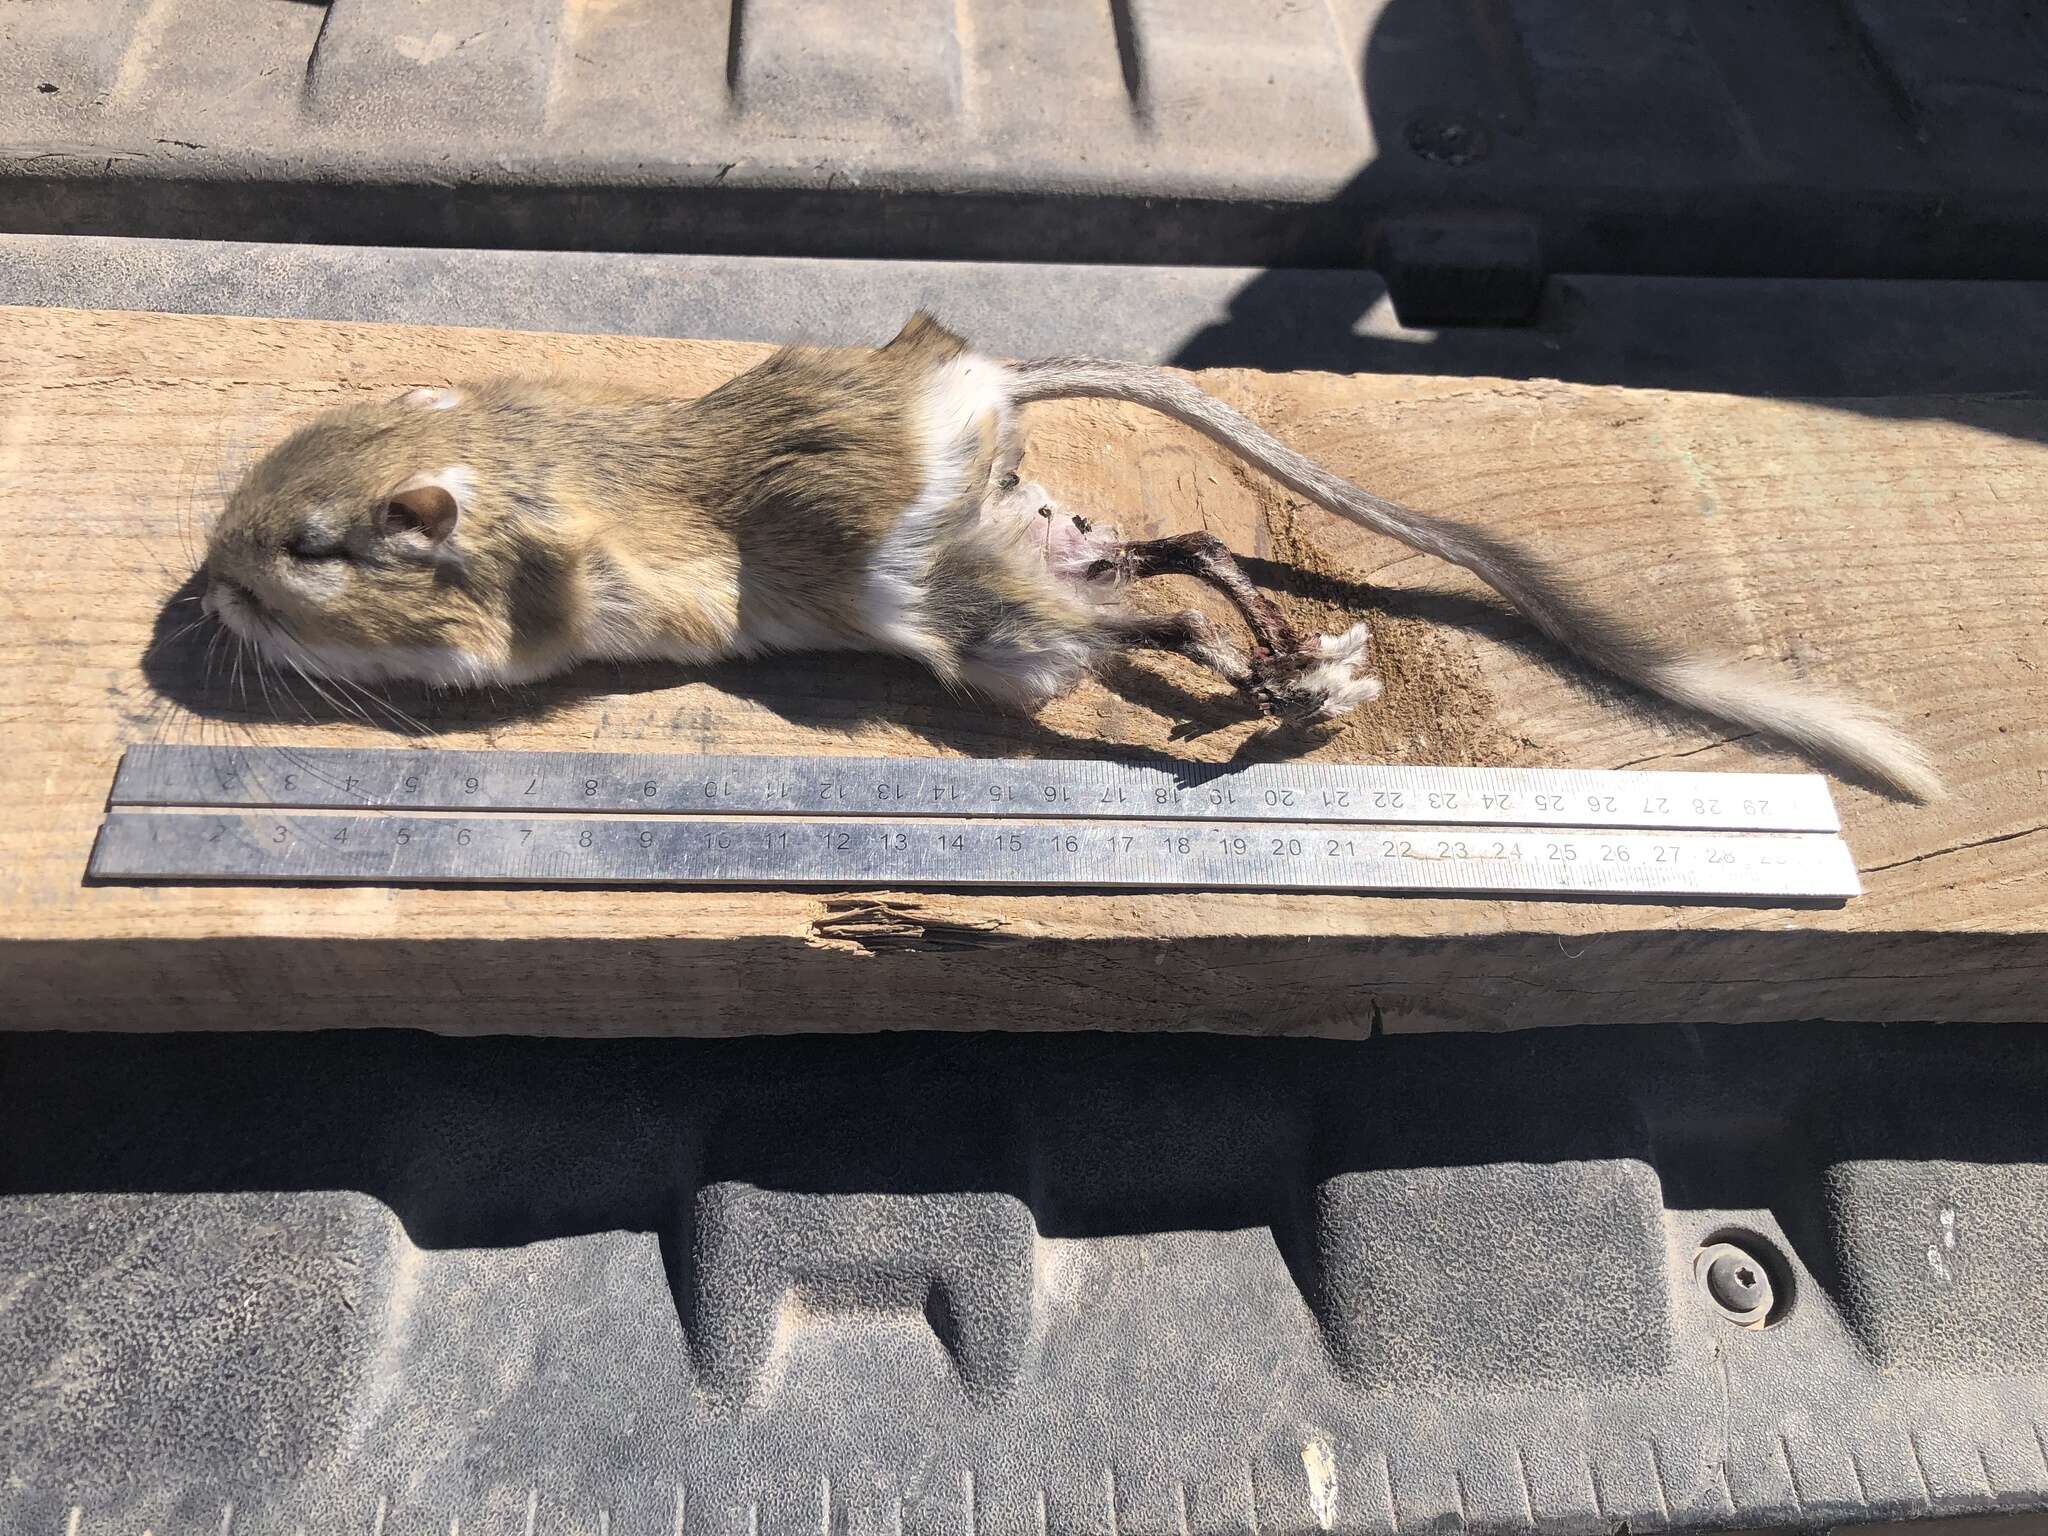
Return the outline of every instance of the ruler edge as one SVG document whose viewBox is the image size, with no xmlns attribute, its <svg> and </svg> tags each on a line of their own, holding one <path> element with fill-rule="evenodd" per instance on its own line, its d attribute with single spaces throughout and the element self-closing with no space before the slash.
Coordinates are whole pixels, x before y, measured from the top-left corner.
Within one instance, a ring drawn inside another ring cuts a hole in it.
<svg viewBox="0 0 2048 1536">
<path fill-rule="evenodd" d="M 355 886 L 390 889 L 704 890 L 791 891 L 891 889 L 1049 894 L 1280 894 L 1359 898 L 1424 896 L 1464 900 L 1572 901 L 1636 905 L 1711 905 L 1818 908 L 1838 907 L 1863 895 L 1861 871 L 1841 833 L 1793 832 L 1717 832 L 1711 829 L 1562 829 L 1541 827 L 1497 829 L 1538 836 L 1560 832 L 1743 839 L 1790 838 L 1839 850 L 1849 889 L 1822 893 L 1704 892 L 1689 890 L 1514 889 L 1497 887 L 1290 885 L 1277 883 L 1233 885 L 944 880 L 914 876 L 783 879 L 481 878 L 438 878 L 313 873 L 303 875 L 102 873 L 98 867 L 107 834 L 118 821 L 200 820 L 213 811 L 226 810 L 246 820 L 256 820 L 265 807 L 178 808 L 119 806 L 111 808 L 97 829 L 84 876 L 88 884 L 135 886 L 184 885 L 307 888 Z M 817 827 L 852 819 L 842 817 L 783 818 L 748 815 L 720 819 L 751 825 L 772 825 L 781 820 Z M 1290 831 L 1327 835 L 1327 824 L 1273 822 L 1259 828 L 1263 836 Z M 446 825 L 487 818 L 422 810 L 409 818 Z M 606 816 L 607 821 L 669 825 L 708 818 Z M 924 817 L 914 820 L 918 826 L 989 826 L 991 821 Z M 1471 829 L 1447 824 L 1412 824 L 1417 834 L 1470 834 Z M 1189 825 L 1188 821 L 1126 819 L 1123 824 L 1165 831 Z M 1100 820 L 1040 818 L 1036 825 L 1100 827 Z M 311 814 L 336 819 L 350 812 L 321 810 Z M 530 817 L 569 822 L 573 817 Z M 1219 820 L 1213 826 L 1245 825 Z"/>
<path fill-rule="evenodd" d="M 1679 775 L 1784 781 L 1813 789 L 1827 814 L 1828 826 L 1719 828 L 1628 823 L 1546 823 L 1552 830 L 1625 831 L 1720 831 L 1732 835 L 1846 834 L 1828 776 L 1815 772 L 1540 768 L 1451 764 L 1440 765 L 1303 762 L 1300 768 L 1375 771 L 1400 775 L 1447 771 L 1533 777 L 1569 774 L 1609 775 L 1649 780 Z M 457 748 L 255 744 L 228 749 L 238 752 L 344 754 L 432 755 L 437 753 L 635 760 L 652 758 L 682 762 L 709 757 L 826 762 L 834 759 L 822 754 L 624 752 L 562 748 Z M 183 743 L 125 743 L 102 810 L 169 808 L 386 811 L 393 807 L 365 803 L 269 805 L 239 800 L 148 800 L 123 797 L 123 780 L 141 775 L 146 754 L 195 754 L 222 749 Z M 930 757 L 891 758 L 848 754 L 843 760 L 850 763 L 900 762 L 987 765 L 1000 771 L 1036 767 L 1054 770 L 1170 771 L 1153 765 L 1110 759 Z M 1145 819 L 1123 813 L 1094 816 L 1006 809 L 982 819 L 1124 821 Z M 1396 819 L 1335 819 L 1297 824 L 1365 826 L 1431 826 L 1439 823 Z M 578 815 L 575 809 L 486 807 L 479 814 Z M 1262 763 L 1237 766 L 1192 764 L 1188 767 L 1217 767 L 1216 779 L 1249 769 L 1285 770 L 1287 763 Z M 681 809 L 654 813 L 672 820 L 717 815 L 716 811 Z M 783 812 L 752 810 L 747 815 L 798 817 L 822 813 L 815 807 Z M 1286 817 L 1217 817 L 1250 825 L 1279 825 Z M 905 810 L 896 814 L 926 820 L 945 818 L 947 811 Z M 1462 824 L 1481 828 L 1522 824 L 1481 821 Z M 1170 819 L 1200 820 L 1193 814 Z"/>
</svg>

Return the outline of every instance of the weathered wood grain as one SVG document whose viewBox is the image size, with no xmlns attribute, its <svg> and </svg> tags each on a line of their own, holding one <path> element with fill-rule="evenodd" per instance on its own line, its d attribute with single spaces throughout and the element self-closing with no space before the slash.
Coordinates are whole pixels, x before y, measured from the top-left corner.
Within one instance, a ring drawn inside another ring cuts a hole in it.
<svg viewBox="0 0 2048 1536">
<path fill-rule="evenodd" d="M 1535 383 L 1223 373 L 1204 381 L 1307 451 L 1385 493 L 1535 541 L 1650 628 L 1842 682 L 1888 707 L 1934 747 L 1956 797 L 1936 808 L 1906 807 L 1849 785 L 1838 791 L 1868 894 L 1838 911 L 1270 895 L 1064 895 L 85 887 L 81 878 L 114 764 L 126 740 L 389 741 L 393 734 L 214 663 L 172 599 L 193 570 L 206 520 L 235 466 L 304 414 L 350 396 L 511 368 L 604 373 L 697 393 L 758 355 L 740 345 L 40 310 L 0 310 L 0 989 L 8 1027 L 121 1028 L 395 1026 L 588 1034 L 890 1028 L 1188 1028 L 1291 1032 L 1685 1020 L 2039 1018 L 2048 965 L 2048 401 L 2004 398 L 1789 402 Z M 1591 693 L 1460 573 L 1353 531 L 1254 478 L 1194 436 L 1132 409 L 1037 407 L 1031 471 L 1078 506 L 1146 533 L 1206 526 L 1253 555 L 1293 612 L 1326 627 L 1370 609 L 1389 686 L 1380 706 L 1313 750 L 1333 759 L 1741 769 L 1789 763 L 1693 723 Z M 1076 755 L 1122 749 L 1205 758 L 1282 750 L 1206 679 L 1172 660 L 1132 664 L 1029 721 L 956 702 L 907 664 L 837 658 L 716 670 L 602 669 L 515 696 L 398 699 L 447 745 Z"/>
</svg>

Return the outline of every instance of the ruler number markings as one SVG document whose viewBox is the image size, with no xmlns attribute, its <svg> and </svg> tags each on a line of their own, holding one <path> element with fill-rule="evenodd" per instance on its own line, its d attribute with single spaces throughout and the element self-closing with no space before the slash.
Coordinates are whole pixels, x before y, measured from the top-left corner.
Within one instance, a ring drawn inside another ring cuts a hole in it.
<svg viewBox="0 0 2048 1536">
<path fill-rule="evenodd" d="M 853 759 L 380 749 L 133 747 L 123 759 L 91 869 L 101 878 L 350 880 L 389 883 L 478 883 L 822 885 L 872 883 L 1070 887 L 1486 891 L 1499 894 L 1852 895 L 1859 889 L 1824 782 L 1811 775 L 1596 772 L 1303 764 L 1176 772 L 1106 763 L 938 759 Z"/>
<path fill-rule="evenodd" d="M 465 810 L 693 814 L 856 814 L 865 808 L 895 815 L 1206 819 L 1368 823 L 1453 821 L 1467 824 L 1702 828 L 1771 831 L 1836 831 L 1839 826 L 1824 782 L 1814 775 L 1597 772 L 1295 764 L 1216 770 L 1192 764 L 1174 771 L 1109 763 L 944 759 L 853 759 L 716 756 L 698 758 L 586 753 L 161 746 L 131 748 L 116 779 L 115 804 L 275 806 L 282 808 Z"/>
<path fill-rule="evenodd" d="M 1433 827 L 1360 828 L 1315 824 L 749 820 L 308 815 L 227 817 L 180 812 L 116 811 L 94 856 L 95 873 L 104 878 L 278 879 L 448 883 L 728 884 L 779 885 L 876 883 L 1202 889 L 1481 889 L 1512 893 L 1598 892 L 1853 895 L 1854 872 L 1839 838 L 1823 834 L 1660 833 Z"/>
</svg>

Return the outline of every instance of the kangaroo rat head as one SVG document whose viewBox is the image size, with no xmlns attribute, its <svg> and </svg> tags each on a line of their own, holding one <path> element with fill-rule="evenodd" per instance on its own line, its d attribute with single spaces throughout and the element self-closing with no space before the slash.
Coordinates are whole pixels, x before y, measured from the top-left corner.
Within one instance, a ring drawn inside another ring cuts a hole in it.
<svg viewBox="0 0 2048 1536">
<path fill-rule="evenodd" d="M 203 608 L 270 661 L 357 680 L 403 678 L 454 684 L 515 680 L 534 671 L 529 653 L 560 625 L 553 614 L 562 584 L 559 559 L 520 510 L 533 503 L 495 469 L 504 456 L 463 392 L 417 389 L 395 401 L 342 407 L 297 430 L 260 459 L 237 485 L 208 541 Z"/>
</svg>

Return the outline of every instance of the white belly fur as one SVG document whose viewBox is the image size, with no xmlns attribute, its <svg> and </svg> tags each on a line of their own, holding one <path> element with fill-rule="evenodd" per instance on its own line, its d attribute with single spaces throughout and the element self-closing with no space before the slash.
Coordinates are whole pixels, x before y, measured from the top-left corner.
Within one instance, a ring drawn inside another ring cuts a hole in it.
<svg viewBox="0 0 2048 1536">
<path fill-rule="evenodd" d="M 934 534 L 959 510 L 977 506 L 984 486 L 975 482 L 975 469 L 984 441 L 984 424 L 993 416 L 998 438 L 1007 433 L 1010 404 L 1003 365 L 968 352 L 942 366 L 932 375 L 916 408 L 915 427 L 921 471 L 919 491 L 877 549 L 866 571 L 868 630 L 872 640 L 890 649 L 929 657 L 942 647 L 920 622 L 925 582 Z"/>
</svg>

